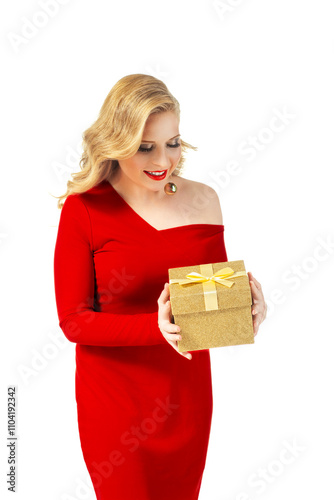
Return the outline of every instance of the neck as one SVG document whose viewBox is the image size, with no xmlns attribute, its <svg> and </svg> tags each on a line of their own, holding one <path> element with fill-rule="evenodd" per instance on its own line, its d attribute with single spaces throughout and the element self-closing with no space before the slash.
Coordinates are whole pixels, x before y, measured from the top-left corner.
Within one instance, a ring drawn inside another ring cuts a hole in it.
<svg viewBox="0 0 334 500">
<path fill-rule="evenodd" d="M 155 205 L 160 204 L 170 197 L 170 196 L 165 193 L 164 188 L 168 182 L 173 182 L 177 176 L 172 173 L 168 178 L 161 182 L 159 188 L 154 190 L 141 185 L 137 184 L 127 177 L 123 175 L 121 171 L 117 170 L 111 178 L 108 178 L 108 180 L 119 194 L 128 202 L 138 205 Z"/>
</svg>

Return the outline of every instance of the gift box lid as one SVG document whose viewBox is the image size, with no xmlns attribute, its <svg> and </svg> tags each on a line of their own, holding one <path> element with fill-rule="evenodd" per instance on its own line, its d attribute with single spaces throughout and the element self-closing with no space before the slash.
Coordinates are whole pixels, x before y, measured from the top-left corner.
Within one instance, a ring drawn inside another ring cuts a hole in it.
<svg viewBox="0 0 334 500">
<path fill-rule="evenodd" d="M 198 312 L 207 312 L 205 304 L 203 283 L 193 283 L 183 286 L 177 283 L 170 283 L 170 297 L 172 312 L 173 315 L 182 314 L 188 314 Z M 248 275 L 232 277 L 227 280 L 234 283 L 231 287 L 215 282 L 214 283 L 217 295 L 218 309 L 222 310 L 227 309 L 244 307 L 252 305 L 252 298 Z M 200 264 L 198 265 L 188 266 L 168 269 L 169 280 L 176 279 L 186 279 L 187 274 L 194 272 L 202 274 Z M 234 272 L 245 271 L 244 260 L 238 260 L 236 261 L 211 263 L 213 274 L 223 268 L 227 267 L 231 268 Z"/>
</svg>

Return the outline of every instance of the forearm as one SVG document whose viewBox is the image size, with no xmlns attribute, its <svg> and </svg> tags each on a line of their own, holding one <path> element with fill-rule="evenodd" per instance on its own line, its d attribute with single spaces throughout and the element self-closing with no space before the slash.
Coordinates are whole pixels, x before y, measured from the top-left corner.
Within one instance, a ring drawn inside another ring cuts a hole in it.
<svg viewBox="0 0 334 500">
<path fill-rule="evenodd" d="M 101 346 L 134 346 L 162 344 L 167 343 L 158 326 L 158 312 L 137 314 L 117 314 L 102 312 L 98 312 L 88 309 L 79 313 L 73 313 L 69 314 L 58 323 L 60 327 L 68 340 L 79 344 Z"/>
</svg>

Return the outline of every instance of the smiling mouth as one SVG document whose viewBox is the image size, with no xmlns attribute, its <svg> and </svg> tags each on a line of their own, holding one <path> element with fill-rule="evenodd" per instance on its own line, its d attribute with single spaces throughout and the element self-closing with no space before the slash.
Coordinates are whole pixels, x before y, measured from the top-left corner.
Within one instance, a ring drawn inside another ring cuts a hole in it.
<svg viewBox="0 0 334 500">
<path fill-rule="evenodd" d="M 165 177 L 167 170 L 151 171 L 145 171 L 144 169 L 144 171 L 149 177 L 153 177 L 158 179 L 161 178 Z"/>
</svg>

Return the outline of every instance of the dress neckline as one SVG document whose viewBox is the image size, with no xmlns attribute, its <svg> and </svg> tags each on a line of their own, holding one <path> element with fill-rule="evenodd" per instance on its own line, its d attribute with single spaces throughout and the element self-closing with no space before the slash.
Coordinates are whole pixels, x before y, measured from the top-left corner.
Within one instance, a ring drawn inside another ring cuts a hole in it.
<svg viewBox="0 0 334 500">
<path fill-rule="evenodd" d="M 176 226 L 168 228 L 162 229 L 158 229 L 150 224 L 134 210 L 116 190 L 106 178 L 103 182 L 104 182 L 108 185 L 118 198 L 124 205 L 127 208 L 140 220 L 148 227 L 157 232 L 165 232 L 173 230 L 177 230 L 187 228 L 213 227 L 220 228 L 224 229 L 224 225 L 220 224 L 200 223 L 196 223 L 184 225 Z"/>
</svg>

